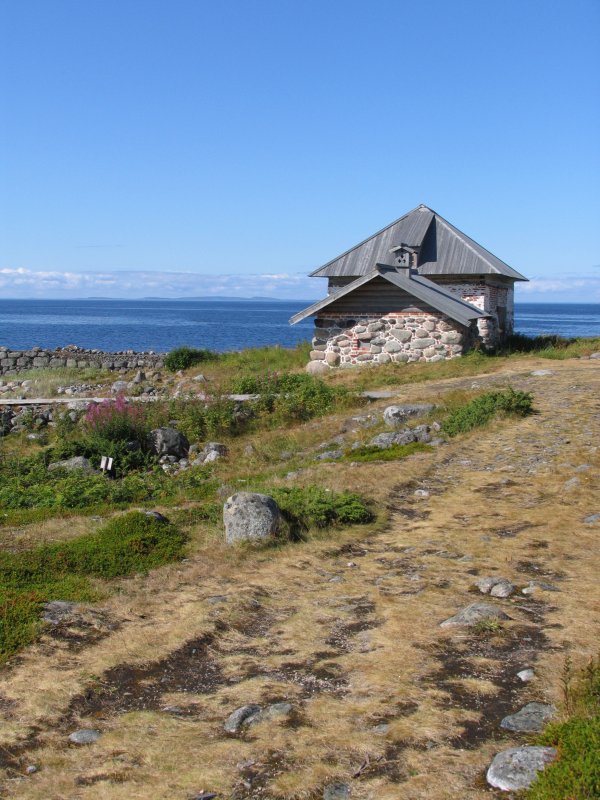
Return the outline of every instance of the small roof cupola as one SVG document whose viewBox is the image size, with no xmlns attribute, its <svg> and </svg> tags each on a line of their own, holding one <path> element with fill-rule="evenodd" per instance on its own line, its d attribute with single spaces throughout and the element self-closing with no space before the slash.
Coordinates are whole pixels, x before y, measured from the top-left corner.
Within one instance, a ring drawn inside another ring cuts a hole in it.
<svg viewBox="0 0 600 800">
<path fill-rule="evenodd" d="M 403 242 L 400 245 L 392 247 L 389 252 L 393 255 L 395 268 L 408 269 L 416 269 L 418 263 L 418 259 L 420 248 L 419 246 L 409 245 Z"/>
</svg>

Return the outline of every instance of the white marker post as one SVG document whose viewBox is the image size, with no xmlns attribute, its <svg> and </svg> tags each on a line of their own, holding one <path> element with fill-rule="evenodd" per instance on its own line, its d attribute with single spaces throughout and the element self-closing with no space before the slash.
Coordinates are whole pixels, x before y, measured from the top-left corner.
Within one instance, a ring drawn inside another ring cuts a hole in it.
<svg viewBox="0 0 600 800">
<path fill-rule="evenodd" d="M 113 457 L 101 456 L 101 462 L 100 466 L 103 473 L 111 470 L 113 463 Z"/>
</svg>

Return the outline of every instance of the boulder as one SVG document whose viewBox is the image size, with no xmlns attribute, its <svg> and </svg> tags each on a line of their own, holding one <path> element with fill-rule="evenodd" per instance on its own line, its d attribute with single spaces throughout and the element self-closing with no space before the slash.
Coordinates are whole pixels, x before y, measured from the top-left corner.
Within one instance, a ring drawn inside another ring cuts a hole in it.
<svg viewBox="0 0 600 800">
<path fill-rule="evenodd" d="M 305 371 L 310 374 L 316 376 L 325 374 L 329 372 L 330 368 L 326 362 L 322 361 L 311 361 L 305 366 Z"/>
<path fill-rule="evenodd" d="M 76 456 L 69 459 L 51 463 L 47 466 L 48 471 L 63 470 L 70 472 L 80 470 L 88 474 L 91 474 L 95 472 L 89 460 L 82 456 Z"/>
<path fill-rule="evenodd" d="M 493 787 L 505 791 L 514 791 L 524 789 L 531 785 L 540 771 L 556 758 L 557 750 L 551 747 L 535 746 L 523 746 L 509 749 L 499 753 L 495 756 L 486 774 L 487 782 Z"/>
<path fill-rule="evenodd" d="M 540 732 L 544 729 L 545 724 L 555 713 L 556 709 L 552 705 L 535 702 L 531 702 L 526 705 L 517 712 L 502 719 L 500 726 L 505 729 L 517 732 L 534 733 Z"/>
<path fill-rule="evenodd" d="M 260 705 L 255 704 L 248 704 L 238 708 L 229 715 L 224 725 L 224 730 L 229 733 L 237 733 L 246 722 L 250 718 L 257 714 L 262 710 Z"/>
<path fill-rule="evenodd" d="M 43 610 L 42 619 L 46 622 L 53 625 L 58 625 L 71 617 L 76 607 L 76 603 L 65 601 L 56 600 L 44 603 Z"/>
<path fill-rule="evenodd" d="M 481 602 L 475 602 L 462 609 L 451 617 L 440 623 L 440 627 L 446 627 L 465 626 L 472 625 L 484 620 L 495 619 L 509 619 L 508 615 L 496 606 L 489 603 Z"/>
<path fill-rule="evenodd" d="M 148 447 L 151 452 L 159 456 L 173 456 L 178 459 L 186 457 L 189 451 L 189 443 L 184 434 L 170 427 L 163 427 L 152 430 L 148 436 Z"/>
<path fill-rule="evenodd" d="M 243 541 L 261 541 L 277 535 L 280 530 L 282 522 L 281 511 L 273 498 L 264 494 L 245 492 L 239 492 L 228 498 L 223 506 L 223 515 L 226 543 L 231 544 Z"/>
<path fill-rule="evenodd" d="M 101 735 L 101 731 L 94 729 L 80 729 L 70 734 L 68 738 L 70 742 L 79 745 L 91 744 L 97 741 Z"/>
<path fill-rule="evenodd" d="M 501 580 L 497 581 L 490 591 L 490 596 L 501 598 L 507 598 L 515 592 L 515 586 L 511 582 L 506 579 Z"/>
<path fill-rule="evenodd" d="M 208 442 L 198 456 L 203 458 L 203 463 L 210 463 L 228 455 L 228 448 L 224 444 L 216 442 Z"/>
<path fill-rule="evenodd" d="M 117 380 L 111 385 L 111 390 L 113 394 L 120 394 L 126 392 L 128 388 L 128 382 L 123 380 Z"/>
<path fill-rule="evenodd" d="M 384 420 L 386 424 L 391 427 L 396 427 L 405 423 L 408 417 L 426 414 L 432 411 L 434 407 L 432 404 L 406 404 L 402 405 L 391 405 L 384 409 Z"/>
<path fill-rule="evenodd" d="M 323 792 L 323 800 L 348 800 L 350 797 L 350 789 L 348 785 L 340 782 L 325 785 Z"/>
</svg>

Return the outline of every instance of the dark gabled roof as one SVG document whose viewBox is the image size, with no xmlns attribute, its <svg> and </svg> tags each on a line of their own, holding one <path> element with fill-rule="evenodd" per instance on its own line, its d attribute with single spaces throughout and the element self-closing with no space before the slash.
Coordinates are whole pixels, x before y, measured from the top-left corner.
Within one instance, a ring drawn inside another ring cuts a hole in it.
<svg viewBox="0 0 600 800">
<path fill-rule="evenodd" d="M 377 263 L 375 269 L 332 294 L 317 302 L 290 318 L 290 324 L 296 324 L 307 317 L 317 313 L 345 295 L 349 294 L 375 278 L 383 278 L 407 293 L 419 299 L 447 316 L 463 325 L 469 325 L 472 320 L 483 318 L 489 315 L 467 302 L 458 298 L 445 289 L 412 270 L 405 269 L 399 270 L 392 266 Z"/>
<path fill-rule="evenodd" d="M 410 212 L 310 274 L 319 277 L 357 277 L 369 273 L 377 263 L 384 263 L 390 259 L 390 249 L 402 243 L 421 248 L 418 263 L 419 273 L 426 275 L 467 275 L 496 274 L 517 280 L 528 280 L 510 267 L 428 207 L 421 205 Z"/>
</svg>

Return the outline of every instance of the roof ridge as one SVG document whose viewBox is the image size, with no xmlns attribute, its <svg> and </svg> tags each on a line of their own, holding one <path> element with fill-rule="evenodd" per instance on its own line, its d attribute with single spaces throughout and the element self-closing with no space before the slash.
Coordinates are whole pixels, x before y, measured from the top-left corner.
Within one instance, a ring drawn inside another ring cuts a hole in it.
<svg viewBox="0 0 600 800">
<path fill-rule="evenodd" d="M 381 234 L 390 228 L 403 220 L 415 212 L 420 209 L 424 209 L 430 212 L 435 216 L 437 216 L 436 211 L 422 203 L 411 210 L 382 228 L 376 232 L 332 259 L 319 267 L 308 275 L 310 277 L 314 276 L 320 271 L 326 268 L 335 262 L 339 260 Z"/>
</svg>

